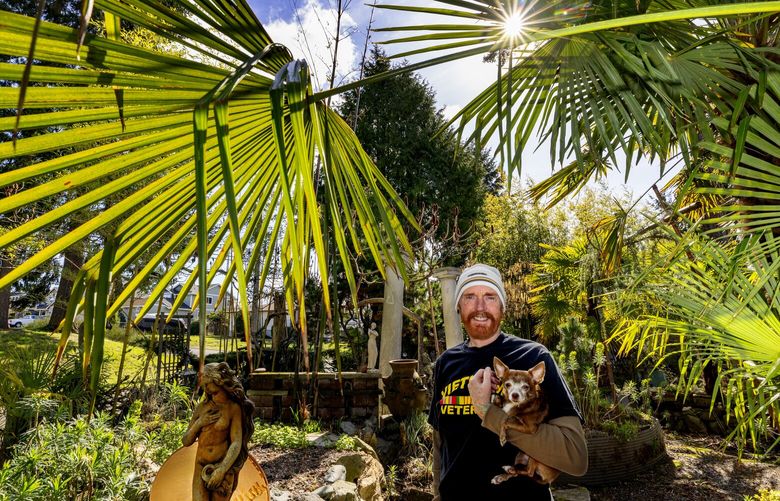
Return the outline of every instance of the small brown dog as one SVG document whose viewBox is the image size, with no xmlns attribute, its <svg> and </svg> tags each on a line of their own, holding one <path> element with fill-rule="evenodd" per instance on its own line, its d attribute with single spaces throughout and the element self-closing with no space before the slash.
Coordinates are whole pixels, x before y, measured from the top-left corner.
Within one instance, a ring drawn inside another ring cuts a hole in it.
<svg viewBox="0 0 780 501">
<path fill-rule="evenodd" d="M 494 357 L 494 370 L 499 382 L 501 389 L 494 397 L 493 403 L 502 408 L 509 416 L 504 423 L 499 435 L 501 445 L 506 444 L 506 429 L 515 429 L 521 432 L 531 434 L 535 432 L 548 414 L 548 406 L 540 385 L 544 381 L 545 371 L 545 365 L 542 361 L 529 370 L 512 370 L 497 357 Z M 503 467 L 506 473 L 495 476 L 492 480 L 492 484 L 499 484 L 515 476 L 522 475 L 530 477 L 539 483 L 548 484 L 555 480 L 560 472 L 537 461 L 521 451 L 516 457 L 514 465 Z"/>
</svg>

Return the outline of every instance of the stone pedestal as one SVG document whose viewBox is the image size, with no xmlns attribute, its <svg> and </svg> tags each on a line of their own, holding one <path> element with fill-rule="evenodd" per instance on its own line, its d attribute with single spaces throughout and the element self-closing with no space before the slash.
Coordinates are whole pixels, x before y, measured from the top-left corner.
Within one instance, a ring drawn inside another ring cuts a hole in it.
<svg viewBox="0 0 780 501">
<path fill-rule="evenodd" d="M 455 302 L 456 281 L 462 271 L 458 268 L 452 267 L 442 267 L 434 271 L 433 276 L 439 280 L 441 288 L 443 315 L 445 331 L 446 348 L 448 349 L 463 342 L 464 338 L 462 332 L 460 319 Z"/>
<path fill-rule="evenodd" d="M 380 336 L 379 369 L 382 377 L 388 377 L 392 371 L 389 361 L 402 358 L 402 337 L 404 283 L 402 278 L 392 266 L 386 265 L 386 279 L 384 289 L 384 298 Z"/>
</svg>

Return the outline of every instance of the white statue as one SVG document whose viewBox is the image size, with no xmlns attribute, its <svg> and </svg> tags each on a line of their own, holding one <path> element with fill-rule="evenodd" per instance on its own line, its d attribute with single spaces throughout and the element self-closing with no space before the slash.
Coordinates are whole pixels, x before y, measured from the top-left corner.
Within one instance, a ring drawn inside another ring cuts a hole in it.
<svg viewBox="0 0 780 501">
<path fill-rule="evenodd" d="M 376 366 L 378 355 L 377 342 L 377 338 L 379 334 L 376 330 L 376 323 L 372 322 L 369 329 L 368 334 L 368 362 L 367 367 L 369 371 L 373 372 L 378 370 Z"/>
</svg>

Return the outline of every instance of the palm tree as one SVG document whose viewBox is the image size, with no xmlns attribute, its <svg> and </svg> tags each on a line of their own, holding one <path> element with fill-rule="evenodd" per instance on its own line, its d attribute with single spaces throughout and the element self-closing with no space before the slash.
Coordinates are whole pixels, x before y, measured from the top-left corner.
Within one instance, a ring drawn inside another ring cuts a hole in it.
<svg viewBox="0 0 780 501">
<path fill-rule="evenodd" d="M 663 171 L 670 163 L 685 162 L 671 216 L 694 195 L 697 209 L 687 217 L 700 216 L 700 224 L 692 226 L 679 248 L 684 252 L 664 257 L 664 268 L 678 279 L 666 285 L 664 296 L 633 311 L 646 311 L 627 321 L 630 325 L 616 334 L 628 349 L 648 348 L 651 354 L 667 354 L 675 348 L 685 351 L 687 364 L 729 364 L 723 391 L 737 420 L 740 450 L 749 435 L 754 443 L 764 423 L 778 431 L 778 423 L 765 421 L 769 407 L 777 416 L 776 381 L 780 357 L 776 349 L 759 356 L 755 346 L 770 347 L 778 340 L 769 335 L 760 314 L 744 315 L 746 309 L 767 314 L 773 310 L 778 291 L 774 242 L 779 228 L 780 146 L 780 70 L 777 53 L 780 5 L 776 2 L 723 3 L 708 1 L 594 1 L 577 7 L 563 2 L 508 2 L 440 0 L 444 7 L 385 6 L 394 9 L 426 13 L 448 19 L 440 24 L 392 28 L 387 31 L 412 30 L 423 33 L 390 41 L 425 43 L 399 56 L 448 50 L 447 54 L 417 63 L 416 68 L 483 53 L 497 62 L 497 79 L 452 120 L 475 126 L 471 138 L 483 146 L 493 136 L 499 141 L 498 153 L 510 171 L 520 167 L 520 155 L 535 133 L 550 143 L 551 160 L 563 167 L 531 192 L 537 198 L 552 193 L 554 203 L 583 186 L 590 179 L 618 166 L 618 150 L 624 154 L 626 176 L 641 155 L 659 159 Z M 605 238 L 601 260 L 619 271 L 623 244 L 619 224 L 613 224 L 612 238 Z M 688 243 L 701 240 L 703 232 L 718 238 L 704 255 L 689 249 Z M 691 291 L 730 291 L 707 302 L 700 296 L 690 299 Z M 745 277 L 741 287 L 732 287 L 727 271 Z M 677 259 L 687 260 L 688 276 L 677 267 Z M 758 269 L 774 277 L 766 281 L 755 277 Z M 697 273 L 691 268 L 703 263 L 707 272 Z M 747 260 L 742 247 L 749 244 L 752 249 Z M 701 371 L 694 371 L 688 382 L 697 380 Z M 740 254 L 731 252 L 740 241 Z"/>
<path fill-rule="evenodd" d="M 391 187 L 374 166 L 345 122 L 321 101 L 314 98 L 306 62 L 293 60 L 287 48 L 273 42 L 245 2 L 176 2 L 175 10 L 159 3 L 139 1 L 97 3 L 105 17 L 107 37 L 88 35 L 79 44 L 79 31 L 0 10 L 2 51 L 12 62 L 0 65 L 3 79 L 16 85 L 0 88 L 2 107 L 19 109 L 19 116 L 0 119 L 6 140 L 0 146 L 0 160 L 5 165 L 17 158 L 46 151 L 73 151 L 42 162 L 0 173 L 0 185 L 23 184 L 47 175 L 50 179 L 0 201 L 0 214 L 42 199 L 66 200 L 31 221 L 0 235 L 0 250 L 86 207 L 99 207 L 97 216 L 63 235 L 1 279 L 3 288 L 80 240 L 112 224 L 116 227 L 105 240 L 105 248 L 87 260 L 75 281 L 60 343 L 61 354 L 78 310 L 84 313 L 84 372 L 94 390 L 100 371 L 105 322 L 172 251 L 180 248 L 138 315 L 146 313 L 192 257 L 198 257 L 198 266 L 184 285 L 185 292 L 198 280 L 201 346 L 204 354 L 206 288 L 230 256 L 226 285 L 237 276 L 250 358 L 246 273 L 262 263 L 261 286 L 278 251 L 283 266 L 288 308 L 306 342 L 304 283 L 311 267 L 325 278 L 327 258 L 321 219 L 327 212 L 337 251 L 355 293 L 351 255 L 368 253 L 382 272 L 386 262 L 403 270 L 401 251 L 412 252 L 398 218 L 415 221 Z M 133 46 L 119 39 L 120 19 L 147 29 L 177 45 L 188 57 L 179 57 Z M 125 288 L 108 301 L 111 278 L 139 260 L 144 264 Z M 49 133 L 17 138 L 17 131 L 48 129 Z M 255 236 L 269 245 L 247 247 Z M 163 243 L 157 252 L 145 252 L 156 240 Z M 83 192 L 70 200 L 65 195 L 78 188 Z M 328 306 L 328 280 L 323 280 L 325 302 Z M 172 310 L 176 310 L 187 294 L 180 294 Z"/>
<path fill-rule="evenodd" d="M 90 258 L 77 278 L 63 330 L 65 340 L 77 308 L 82 307 L 93 386 L 99 373 L 105 318 L 177 244 L 185 247 L 151 297 L 155 296 L 196 252 L 200 266 L 187 285 L 197 279 L 202 292 L 229 253 L 233 256 L 230 274 L 237 275 L 246 325 L 245 272 L 262 259 L 264 279 L 275 248 L 280 248 L 289 310 L 297 306 L 305 344 L 303 285 L 310 263 L 325 277 L 327 260 L 320 217 L 327 212 L 346 275 L 352 277 L 349 253 L 361 253 L 360 237 L 382 270 L 383 258 L 403 269 L 399 249 L 410 250 L 397 218 L 413 219 L 367 157 L 344 122 L 322 103 L 325 98 L 366 81 L 313 94 L 305 62 L 293 61 L 286 49 L 273 43 L 245 3 L 223 0 L 176 2 L 176 10 L 145 0 L 100 0 L 96 5 L 106 14 L 107 38 L 87 36 L 79 53 L 77 31 L 0 12 L 1 51 L 14 58 L 41 61 L 28 69 L 19 64 L 0 64 L 1 77 L 20 86 L 0 89 L 4 108 L 57 110 L 22 115 L 17 127 L 14 119 L 0 119 L 4 131 L 57 127 L 52 133 L 0 144 L 0 160 L 67 147 L 77 152 L 0 175 L 0 184 L 19 183 L 47 173 L 55 179 L 0 201 L 0 213 L 81 186 L 92 188 L 82 195 L 1 236 L 0 250 L 79 209 L 100 203 L 112 194 L 129 190 L 124 198 L 53 243 L 0 281 L 1 288 L 109 222 L 119 222 L 102 252 Z M 561 2 L 496 2 L 492 0 L 438 0 L 447 7 L 384 6 L 454 18 L 452 23 L 392 28 L 428 32 L 395 40 L 431 44 L 398 56 L 445 50 L 452 51 L 396 71 L 410 71 L 476 54 L 497 56 L 497 79 L 452 120 L 476 125 L 472 137 L 482 148 L 494 134 L 499 140 L 499 152 L 511 175 L 535 129 L 551 142 L 551 157 L 560 164 L 573 156 L 571 190 L 580 187 L 593 173 L 617 166 L 617 150 L 626 153 L 626 172 L 642 152 L 670 162 L 677 154 L 694 166 L 702 140 L 720 146 L 710 122 L 713 116 L 726 118 L 735 138 L 731 170 L 743 164 L 745 139 L 757 124 L 740 119 L 747 101 L 761 103 L 771 78 L 772 54 L 729 36 L 736 30 L 722 30 L 716 18 L 735 15 L 740 28 L 755 26 L 766 34 L 754 40 L 776 43 L 778 1 L 718 5 L 704 1 L 684 2 L 676 0 L 628 2 L 594 1 L 575 9 Z M 194 58 L 165 56 L 117 41 L 120 17 L 181 44 Z M 141 257 L 147 244 L 160 239 L 166 243 L 111 305 L 106 301 L 110 277 Z M 262 257 L 257 245 L 244 262 L 246 244 L 254 233 L 277 243 Z M 205 315 L 205 294 L 200 293 L 200 315 Z M 744 92 L 745 82 L 756 83 L 751 95 Z M 317 203 L 316 190 L 326 192 L 322 205 Z"/>
</svg>

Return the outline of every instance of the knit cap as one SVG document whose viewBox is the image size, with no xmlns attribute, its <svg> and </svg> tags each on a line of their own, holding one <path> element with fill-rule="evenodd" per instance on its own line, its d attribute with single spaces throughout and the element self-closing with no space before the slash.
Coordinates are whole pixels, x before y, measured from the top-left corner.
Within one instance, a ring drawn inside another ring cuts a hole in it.
<svg viewBox="0 0 780 501">
<path fill-rule="evenodd" d="M 466 288 L 481 285 L 486 286 L 492 289 L 498 294 L 503 308 L 506 309 L 506 294 L 500 272 L 494 267 L 484 264 L 478 263 L 464 269 L 461 274 L 457 283 L 455 304 L 457 305 Z"/>
</svg>

